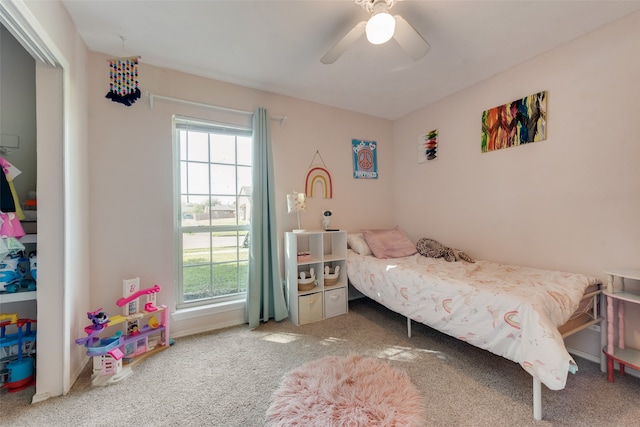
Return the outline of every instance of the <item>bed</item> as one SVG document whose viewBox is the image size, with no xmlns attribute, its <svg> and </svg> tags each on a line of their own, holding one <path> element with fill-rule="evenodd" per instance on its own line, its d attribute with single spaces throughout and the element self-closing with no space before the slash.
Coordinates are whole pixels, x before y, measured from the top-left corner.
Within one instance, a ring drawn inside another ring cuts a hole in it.
<svg viewBox="0 0 640 427">
<path fill-rule="evenodd" d="M 417 321 L 442 332 L 520 364 L 533 378 L 533 410 L 535 419 L 541 419 L 541 383 L 553 390 L 564 389 L 569 372 L 576 373 L 577 365 L 565 348 L 563 338 L 601 321 L 599 310 L 600 281 L 584 275 L 478 260 L 473 263 L 462 261 L 450 262 L 442 258 L 429 258 L 418 253 L 400 257 L 376 257 L 366 248 L 354 243 L 354 235 L 348 235 L 347 273 L 350 284 L 361 293 L 407 318 L 408 333 L 411 337 L 411 321 Z"/>
</svg>

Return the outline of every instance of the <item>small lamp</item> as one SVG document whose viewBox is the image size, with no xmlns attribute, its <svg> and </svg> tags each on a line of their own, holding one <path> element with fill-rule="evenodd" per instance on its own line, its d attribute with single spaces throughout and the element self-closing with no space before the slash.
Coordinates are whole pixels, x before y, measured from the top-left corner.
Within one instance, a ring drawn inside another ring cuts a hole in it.
<svg viewBox="0 0 640 427">
<path fill-rule="evenodd" d="M 293 230 L 293 232 L 301 232 L 305 230 L 301 229 L 300 218 L 300 211 L 306 210 L 306 204 L 305 193 L 292 192 L 292 193 L 287 194 L 287 199 L 288 213 L 297 213 L 298 229 Z"/>
</svg>

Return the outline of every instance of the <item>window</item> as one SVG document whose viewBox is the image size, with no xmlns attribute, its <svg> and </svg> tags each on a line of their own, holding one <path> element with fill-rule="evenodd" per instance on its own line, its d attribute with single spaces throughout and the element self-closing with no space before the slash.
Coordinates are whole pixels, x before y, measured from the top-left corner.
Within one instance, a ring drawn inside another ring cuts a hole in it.
<svg viewBox="0 0 640 427">
<path fill-rule="evenodd" d="M 246 292 L 248 277 L 250 206 L 252 170 L 251 161 L 252 138 L 250 129 L 224 126 L 175 118 L 174 123 L 176 147 L 176 160 L 177 180 L 175 200 L 178 221 L 177 240 L 178 307 L 182 308 L 243 297 Z"/>
</svg>

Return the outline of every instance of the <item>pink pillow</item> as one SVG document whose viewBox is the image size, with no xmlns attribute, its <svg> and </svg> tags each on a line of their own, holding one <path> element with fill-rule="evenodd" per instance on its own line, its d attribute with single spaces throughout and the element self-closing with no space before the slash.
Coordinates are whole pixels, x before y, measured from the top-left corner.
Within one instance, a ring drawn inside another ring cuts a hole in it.
<svg viewBox="0 0 640 427">
<path fill-rule="evenodd" d="M 397 225 L 395 228 L 386 230 L 361 230 L 365 240 L 376 258 L 396 258 L 413 255 L 418 252 L 416 247 Z"/>
</svg>

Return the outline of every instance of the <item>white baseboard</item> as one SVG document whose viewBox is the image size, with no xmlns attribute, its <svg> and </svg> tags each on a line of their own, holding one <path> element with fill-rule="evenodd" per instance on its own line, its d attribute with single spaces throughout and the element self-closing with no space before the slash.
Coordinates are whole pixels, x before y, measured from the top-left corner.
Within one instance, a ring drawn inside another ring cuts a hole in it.
<svg viewBox="0 0 640 427">
<path fill-rule="evenodd" d="M 218 322 L 213 325 L 207 325 L 189 329 L 183 330 L 178 333 L 172 333 L 170 338 L 177 338 L 184 337 L 201 333 L 210 332 L 215 330 L 222 329 L 228 327 L 241 325 L 246 323 L 243 321 L 237 321 L 231 320 L 226 322 L 220 323 Z"/>
<path fill-rule="evenodd" d="M 584 359 L 600 364 L 601 361 L 599 357 L 593 355 L 582 351 L 570 348 L 567 348 L 567 351 L 571 354 L 575 355 Z"/>
<path fill-rule="evenodd" d="M 91 357 L 87 356 L 85 356 L 79 366 L 72 374 L 72 379 L 71 384 L 74 384 L 77 380 L 89 362 L 91 361 Z"/>
<path fill-rule="evenodd" d="M 32 404 L 38 403 L 49 399 L 51 396 L 52 395 L 48 392 L 43 392 L 45 393 L 37 393 L 33 396 L 32 400 Z"/>
<path fill-rule="evenodd" d="M 233 300 L 215 304 L 184 309 L 179 310 L 172 313 L 171 314 L 172 321 L 178 322 L 205 316 L 218 315 L 222 313 L 226 313 L 236 311 L 242 311 L 243 317 L 246 304 L 245 300 Z"/>
</svg>

